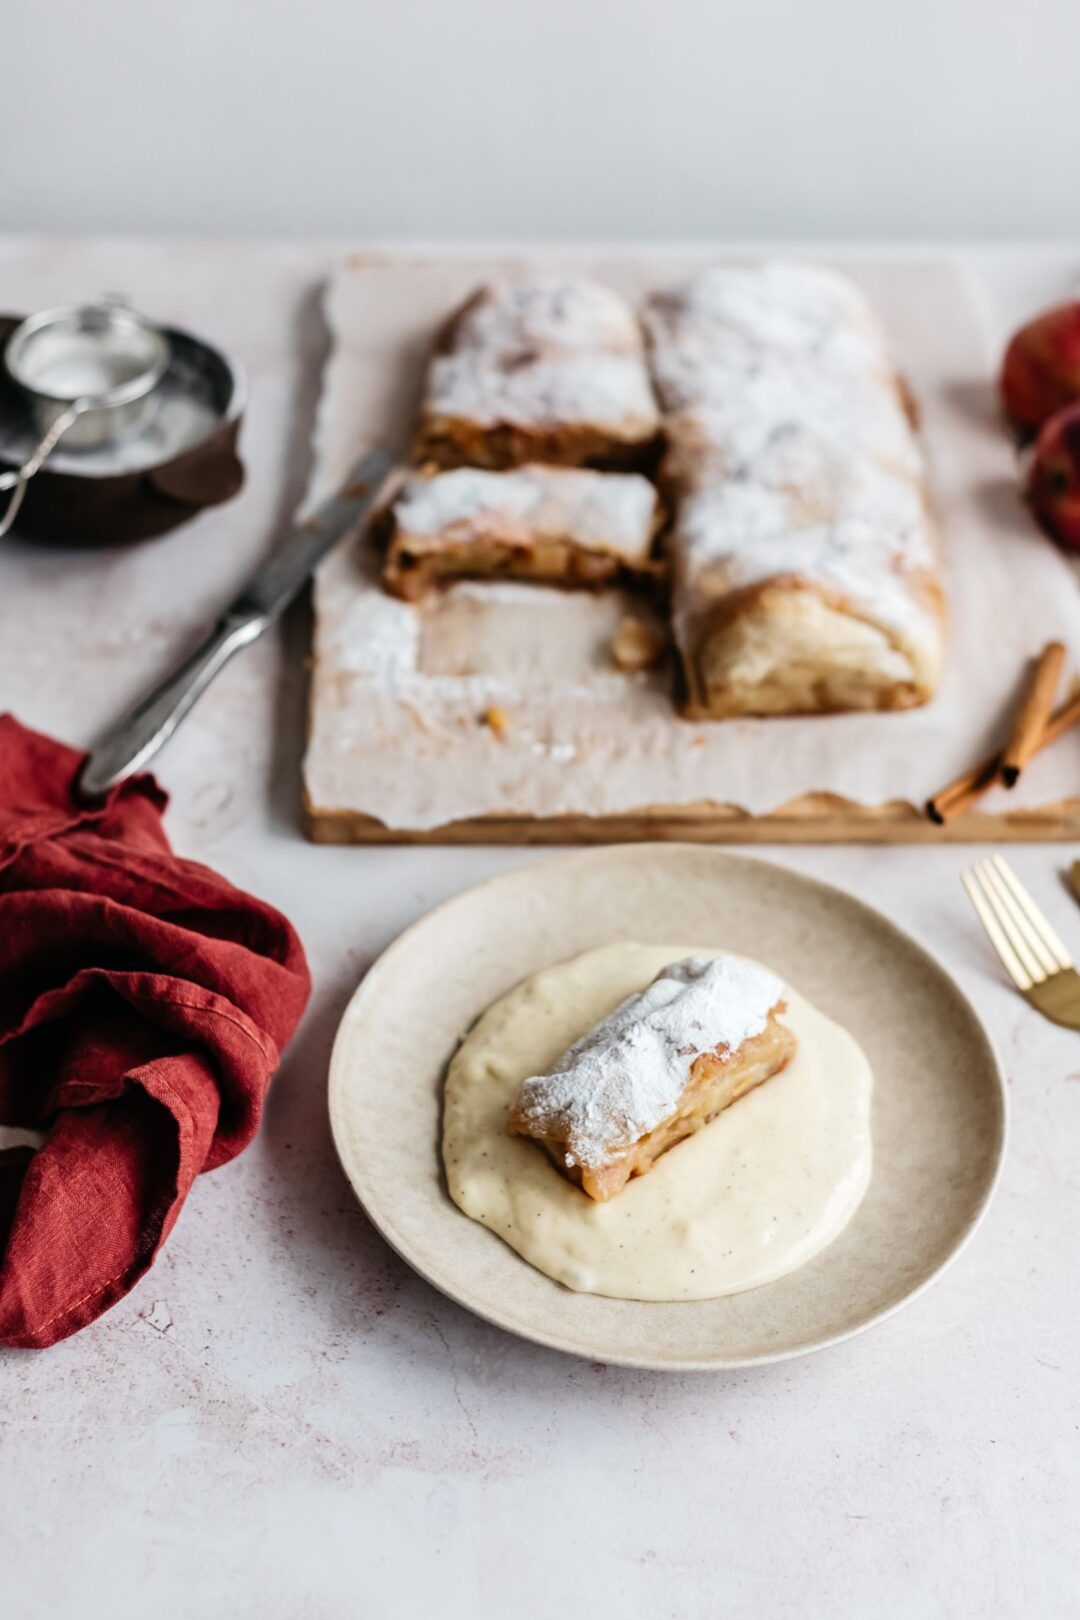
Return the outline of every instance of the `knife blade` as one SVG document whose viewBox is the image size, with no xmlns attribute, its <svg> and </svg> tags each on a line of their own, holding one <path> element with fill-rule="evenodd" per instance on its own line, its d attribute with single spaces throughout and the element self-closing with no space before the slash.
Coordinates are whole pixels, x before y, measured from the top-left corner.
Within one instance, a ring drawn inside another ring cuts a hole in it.
<svg viewBox="0 0 1080 1620">
<path fill-rule="evenodd" d="M 288 540 L 259 568 L 231 605 L 228 613 L 234 615 L 253 615 L 272 622 L 292 600 L 323 558 L 371 507 L 393 465 L 393 460 L 387 451 L 377 450 L 367 454 L 356 464 L 340 490 L 311 516 L 300 521 Z"/>
<path fill-rule="evenodd" d="M 164 680 L 96 743 L 80 772 L 79 789 L 84 798 L 98 798 L 150 760 L 165 743 L 210 683 L 236 652 L 251 644 L 279 617 L 329 551 L 361 523 L 374 506 L 394 462 L 389 452 L 378 448 L 365 454 L 355 465 L 340 490 L 309 517 L 301 520 L 286 541 L 265 561 L 227 607 L 203 642 Z"/>
</svg>

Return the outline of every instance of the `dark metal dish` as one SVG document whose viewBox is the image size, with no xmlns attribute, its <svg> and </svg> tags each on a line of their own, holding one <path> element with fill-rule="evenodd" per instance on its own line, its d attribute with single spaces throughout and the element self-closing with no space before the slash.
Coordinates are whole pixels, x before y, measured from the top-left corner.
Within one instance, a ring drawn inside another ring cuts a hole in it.
<svg viewBox="0 0 1080 1620">
<path fill-rule="evenodd" d="M 162 329 L 172 352 L 156 391 L 160 396 L 155 409 L 131 434 L 113 444 L 71 449 L 60 442 L 28 485 L 16 529 L 21 536 L 44 541 L 90 545 L 120 544 L 164 534 L 206 507 L 225 503 L 240 491 L 245 473 L 237 452 L 237 441 L 248 392 L 243 370 L 223 352 L 180 328 Z M 18 468 L 33 449 L 40 431 L 31 400 L 4 371 L 0 376 L 0 471 Z M 4 344 L 23 317 L 0 315 L 0 345 Z"/>
</svg>

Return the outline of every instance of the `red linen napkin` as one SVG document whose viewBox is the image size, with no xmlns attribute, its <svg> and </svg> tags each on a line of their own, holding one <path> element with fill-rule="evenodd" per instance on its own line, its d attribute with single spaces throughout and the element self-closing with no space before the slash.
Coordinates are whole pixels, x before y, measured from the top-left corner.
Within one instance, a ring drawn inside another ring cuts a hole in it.
<svg viewBox="0 0 1080 1620">
<path fill-rule="evenodd" d="M 19 1146 L 0 1151 L 0 1345 L 49 1346 L 86 1325 L 123 1296 L 151 1264 L 175 1221 L 196 1174 L 227 1162 L 247 1145 L 258 1126 L 266 1089 L 309 995 L 310 981 L 300 940 L 282 915 L 205 867 L 173 856 L 160 821 L 167 798 L 148 775 L 128 780 L 95 807 L 81 806 L 72 793 L 82 754 L 0 716 L 0 1124 L 46 1131 L 40 1150 Z"/>
</svg>

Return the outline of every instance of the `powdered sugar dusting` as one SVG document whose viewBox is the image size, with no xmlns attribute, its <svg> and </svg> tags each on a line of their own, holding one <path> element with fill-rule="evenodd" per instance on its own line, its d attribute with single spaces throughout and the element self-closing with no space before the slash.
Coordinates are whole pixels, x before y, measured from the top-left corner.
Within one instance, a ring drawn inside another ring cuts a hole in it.
<svg viewBox="0 0 1080 1620">
<path fill-rule="evenodd" d="M 617 292 L 588 278 L 539 273 L 526 278 L 486 285 L 464 309 L 454 325 L 454 348 L 478 347 L 510 358 L 529 350 L 562 351 L 581 349 L 597 352 L 641 354 L 641 334 L 631 306 Z"/>
<path fill-rule="evenodd" d="M 721 955 L 714 958 L 693 957 L 668 965 L 644 991 L 627 998 L 606 1018 L 579 1039 L 548 1073 L 524 1079 L 516 1105 L 538 1132 L 562 1136 L 567 1144 L 567 1163 L 598 1168 L 667 1118 L 677 1107 L 695 1059 L 713 1049 L 736 1051 L 744 1041 L 764 1031 L 771 1011 L 785 991 L 781 980 L 766 970 L 736 957 Z"/>
<path fill-rule="evenodd" d="M 845 277 L 823 267 L 777 261 L 751 265 L 730 265 L 707 268 L 673 289 L 652 296 L 646 310 L 646 326 L 658 351 L 679 348 L 690 363 L 729 361 L 747 366 L 763 353 L 836 369 L 863 370 L 881 366 L 887 351 L 883 330 L 858 288 Z"/>
<path fill-rule="evenodd" d="M 415 669 L 420 648 L 421 628 L 419 616 L 413 607 L 380 591 L 376 594 L 359 595 L 353 600 L 339 634 L 337 660 L 342 669 L 370 677 L 378 689 L 398 691 Z"/>
<path fill-rule="evenodd" d="M 633 310 L 617 293 L 588 279 L 542 275 L 486 285 L 453 322 L 447 352 L 436 355 L 428 370 L 424 410 L 429 416 L 463 418 L 486 429 L 503 423 L 528 430 L 586 424 L 631 442 L 652 437 L 658 427 L 658 412 L 645 361 L 643 337 Z"/>
<path fill-rule="evenodd" d="M 755 267 L 715 267 L 647 303 L 645 315 L 654 374 L 676 449 L 685 435 L 715 448 L 729 476 L 769 477 L 761 462 L 794 445 L 848 458 L 867 454 L 914 477 L 922 471 L 918 449 L 899 396 L 884 334 L 858 289 L 839 276 L 816 267 L 766 264 Z M 784 477 L 782 461 L 772 472 Z"/>
<path fill-rule="evenodd" d="M 657 410 L 643 361 L 634 355 L 577 352 L 547 355 L 508 368 L 499 356 L 478 349 L 437 357 L 430 367 L 426 407 L 434 415 L 465 418 L 485 428 L 501 423 L 536 428 L 585 423 L 629 438 L 648 437 L 656 428 Z"/>
<path fill-rule="evenodd" d="M 684 655 L 693 657 L 696 629 L 721 596 L 789 575 L 845 598 L 855 611 L 901 642 L 924 668 L 936 666 L 942 631 L 927 583 L 936 574 L 936 551 L 924 496 L 922 459 L 896 384 L 883 333 L 858 289 L 838 275 L 811 266 L 767 265 L 713 268 L 650 301 L 646 317 L 658 390 L 668 412 L 669 474 L 682 493 L 673 539 L 676 558 L 675 627 Z"/>
<path fill-rule="evenodd" d="M 726 364 L 695 368 L 681 349 L 666 356 L 666 373 L 677 378 L 664 394 L 671 402 L 667 431 L 676 449 L 677 473 L 691 472 L 695 453 L 707 456 L 714 473 L 734 477 L 754 477 L 771 484 L 820 483 L 823 468 L 836 468 L 857 458 L 871 458 L 913 480 L 922 474 L 922 458 L 896 390 L 874 374 L 845 375 L 777 360 L 762 361 L 749 370 Z"/>
</svg>

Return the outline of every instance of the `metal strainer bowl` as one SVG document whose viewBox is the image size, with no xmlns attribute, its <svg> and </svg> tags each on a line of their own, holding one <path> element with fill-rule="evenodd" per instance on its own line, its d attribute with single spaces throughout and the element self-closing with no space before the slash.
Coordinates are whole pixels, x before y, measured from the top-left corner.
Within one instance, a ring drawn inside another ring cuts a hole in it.
<svg viewBox="0 0 1080 1620">
<path fill-rule="evenodd" d="M 169 342 L 159 328 L 122 302 L 107 302 L 51 308 L 26 318 L 11 334 L 4 349 L 4 365 L 12 382 L 29 398 L 40 438 L 21 466 L 0 475 L 0 490 L 12 490 L 6 510 L 0 518 L 0 536 L 13 524 L 29 482 L 62 437 L 70 450 L 94 450 L 116 443 L 139 429 L 155 406 L 157 389 L 170 360 Z"/>
</svg>

